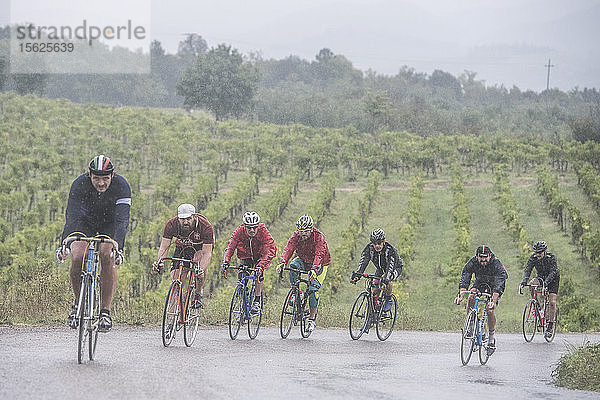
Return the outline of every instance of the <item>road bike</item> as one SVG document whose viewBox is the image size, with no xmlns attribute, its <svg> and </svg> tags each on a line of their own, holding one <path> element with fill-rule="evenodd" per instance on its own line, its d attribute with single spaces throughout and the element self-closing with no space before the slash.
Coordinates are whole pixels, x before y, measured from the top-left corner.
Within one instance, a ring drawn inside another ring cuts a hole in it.
<svg viewBox="0 0 600 400">
<path fill-rule="evenodd" d="M 397 314 L 397 300 L 393 293 L 388 300 L 385 294 L 386 283 L 385 285 L 379 275 L 363 274 L 359 276 L 366 278 L 365 289 L 357 297 L 352 308 L 349 321 L 349 329 L 350 335 L 353 340 L 358 340 L 365 333 L 367 333 L 374 323 L 378 338 L 382 341 L 386 340 L 391 334 L 395 325 Z M 387 304 L 391 299 L 391 307 Z"/>
<path fill-rule="evenodd" d="M 526 284 L 519 287 L 519 293 L 522 294 L 522 287 L 531 287 L 531 297 L 525 306 L 523 314 L 522 325 L 522 330 L 525 341 L 528 342 L 532 341 L 537 331 L 544 333 L 546 325 L 549 321 L 545 318 L 549 310 L 549 294 L 545 283 L 541 278 L 537 278 L 540 284 Z M 551 336 L 544 335 L 546 342 L 552 342 L 555 336 L 559 322 L 559 309 L 557 305 L 553 323 L 553 327 Z M 544 307 L 542 308 L 537 298 L 540 293 L 544 298 Z"/>
<path fill-rule="evenodd" d="M 310 316 L 309 296 L 316 292 L 311 290 L 309 280 L 302 278 L 302 274 L 308 274 L 311 272 L 301 269 L 285 267 L 280 271 L 280 280 L 284 270 L 297 273 L 297 279 L 293 282 L 285 298 L 280 319 L 280 334 L 283 339 L 287 338 L 293 326 L 299 326 L 302 338 L 308 338 L 312 332 L 308 328 L 308 320 Z"/>
<path fill-rule="evenodd" d="M 259 332 L 263 311 L 263 304 L 262 295 L 260 298 L 260 308 L 257 313 L 252 311 L 252 306 L 256 297 L 257 270 L 261 267 L 240 265 L 238 266 L 227 266 L 226 269 L 235 269 L 239 271 L 238 276 L 238 282 L 234 291 L 231 302 L 228 323 L 230 339 L 235 340 L 243 323 L 247 322 L 247 328 L 250 339 L 256 338 Z"/>
<path fill-rule="evenodd" d="M 101 301 L 101 287 L 99 278 L 101 274 L 100 252 L 99 251 L 100 243 L 111 243 L 113 246 L 112 258 L 118 248 L 118 244 L 108 236 L 104 235 L 99 235 L 92 237 L 88 237 L 82 234 L 77 233 L 69 236 L 63 241 L 64 248 L 69 248 L 72 242 L 77 241 L 87 242 L 87 245 L 82 263 L 81 286 L 77 304 L 77 312 L 75 319 L 78 325 L 78 364 L 83 363 L 87 347 L 87 354 L 90 361 L 94 359 L 99 330 L 98 325 L 100 313 Z"/>
<path fill-rule="evenodd" d="M 180 258 L 168 257 L 164 257 L 159 260 L 159 264 L 167 261 L 179 263 L 177 277 L 171 284 L 166 299 L 163 313 L 162 324 L 162 341 L 164 346 L 167 347 L 171 344 L 177 332 L 183 328 L 184 343 L 188 347 L 192 346 L 196 338 L 198 332 L 199 322 L 204 311 L 203 304 L 195 308 L 191 306 L 195 295 L 196 283 L 196 278 L 200 271 L 197 261 Z M 185 276 L 189 270 L 189 277 L 187 280 Z M 193 266 L 193 268 L 186 267 L 185 264 Z"/>
<path fill-rule="evenodd" d="M 463 327 L 461 333 L 461 360 L 463 365 L 467 365 L 473 352 L 479 351 L 479 360 L 482 365 L 486 364 L 490 355 L 488 351 L 488 344 L 489 335 L 487 323 L 487 308 L 492 296 L 489 292 L 476 290 L 472 291 L 461 291 L 459 295 L 466 293 L 475 295 L 475 302 L 474 306 L 468 313 Z"/>
</svg>

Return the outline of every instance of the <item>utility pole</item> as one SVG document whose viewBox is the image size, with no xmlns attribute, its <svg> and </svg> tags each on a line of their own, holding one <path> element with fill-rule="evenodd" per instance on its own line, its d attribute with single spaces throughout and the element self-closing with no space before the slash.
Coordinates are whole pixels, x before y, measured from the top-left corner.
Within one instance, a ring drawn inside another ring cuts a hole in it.
<svg viewBox="0 0 600 400">
<path fill-rule="evenodd" d="M 550 68 L 555 66 L 551 64 L 551 60 L 549 58 L 548 64 L 544 66 L 548 68 L 547 77 L 547 89 L 545 90 L 549 90 L 549 86 Z"/>
</svg>

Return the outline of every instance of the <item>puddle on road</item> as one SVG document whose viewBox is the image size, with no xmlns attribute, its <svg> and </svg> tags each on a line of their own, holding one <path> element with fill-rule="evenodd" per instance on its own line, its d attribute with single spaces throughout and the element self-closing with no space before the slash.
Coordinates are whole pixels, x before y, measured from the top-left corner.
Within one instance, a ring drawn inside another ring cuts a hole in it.
<svg viewBox="0 0 600 400">
<path fill-rule="evenodd" d="M 469 380 L 469 382 L 474 383 L 482 384 L 491 385 L 501 386 L 504 385 L 504 382 L 494 380 L 490 379 L 476 379 L 474 380 Z"/>
</svg>

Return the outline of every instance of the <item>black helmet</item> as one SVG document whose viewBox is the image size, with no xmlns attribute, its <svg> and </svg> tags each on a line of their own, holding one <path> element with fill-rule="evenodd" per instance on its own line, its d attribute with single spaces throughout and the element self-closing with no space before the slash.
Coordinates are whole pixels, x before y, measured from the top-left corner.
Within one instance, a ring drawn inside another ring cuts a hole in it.
<svg viewBox="0 0 600 400">
<path fill-rule="evenodd" d="M 385 239 L 385 233 L 382 229 L 378 228 L 379 229 L 376 229 L 371 233 L 370 238 L 371 243 L 375 244 L 383 242 Z"/>
<path fill-rule="evenodd" d="M 482 245 L 477 248 L 476 255 L 480 257 L 486 257 L 491 255 L 492 253 L 491 249 L 488 247 L 490 246 Z"/>
<path fill-rule="evenodd" d="M 89 173 L 100 176 L 106 175 L 110 175 L 114 171 L 114 167 L 110 159 L 103 155 L 98 155 L 92 159 L 89 165 Z"/>
<path fill-rule="evenodd" d="M 547 245 L 545 241 L 537 241 L 533 246 L 533 251 L 537 253 L 540 253 L 546 250 L 547 249 Z"/>
</svg>

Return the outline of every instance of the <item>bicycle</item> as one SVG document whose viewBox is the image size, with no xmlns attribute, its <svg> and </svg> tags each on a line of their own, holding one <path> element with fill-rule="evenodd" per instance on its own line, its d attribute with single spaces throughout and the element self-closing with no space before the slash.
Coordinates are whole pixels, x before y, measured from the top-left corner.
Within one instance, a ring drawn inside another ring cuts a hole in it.
<svg viewBox="0 0 600 400">
<path fill-rule="evenodd" d="M 260 310 L 256 313 L 252 312 L 252 305 L 255 299 L 257 278 L 256 273 L 258 267 L 241 265 L 239 266 L 227 266 L 226 269 L 235 269 L 241 271 L 238 275 L 238 282 L 234 291 L 231 302 L 228 323 L 230 339 L 235 340 L 243 323 L 247 321 L 247 328 L 250 339 L 254 339 L 258 334 L 262 318 L 263 311 L 263 301 L 261 295 L 260 302 Z M 253 282 L 249 287 L 249 281 Z"/>
<path fill-rule="evenodd" d="M 522 323 L 522 329 L 524 337 L 527 343 L 532 341 L 537 331 L 541 331 L 543 334 L 547 322 L 553 322 L 553 327 L 551 336 L 548 337 L 544 335 L 545 340 L 548 342 L 552 342 L 556 334 L 559 318 L 559 309 L 557 305 L 555 315 L 553 321 L 546 321 L 545 317 L 549 309 L 549 300 L 548 291 L 545 283 L 541 278 L 537 278 L 542 284 L 527 284 L 519 287 L 519 293 L 522 294 L 522 287 L 531 287 L 533 292 L 524 309 Z M 544 306 L 542 309 L 536 295 L 541 294 L 544 298 Z M 537 290 L 541 287 L 541 291 Z"/>
<path fill-rule="evenodd" d="M 163 264 L 164 261 L 179 262 L 177 279 L 173 280 L 168 291 L 163 312 L 162 325 L 162 340 L 164 347 L 168 347 L 172 342 L 177 332 L 183 328 L 183 332 L 184 342 L 187 347 L 191 347 L 194 342 L 198 332 L 199 322 L 203 312 L 203 306 L 196 308 L 191 307 L 190 304 L 195 293 L 196 283 L 196 276 L 199 272 L 198 261 L 180 258 L 168 257 L 163 257 L 158 261 Z M 185 285 L 181 278 L 184 268 L 190 271 L 188 282 Z M 184 262 L 194 266 L 192 268 L 184 267 Z M 187 291 L 183 292 L 186 287 Z"/>
<path fill-rule="evenodd" d="M 91 238 L 79 233 L 68 235 L 63 242 L 63 246 L 67 248 L 75 241 L 83 241 L 88 243 L 85 253 L 87 253 L 82 262 L 81 285 L 80 292 L 77 303 L 77 312 L 75 319 L 78 324 L 78 364 L 83 363 L 85 356 L 86 344 L 88 351 L 88 357 L 91 362 L 94 359 L 98 336 L 99 331 L 98 326 L 101 303 L 101 290 L 99 277 L 101 273 L 101 266 L 98 247 L 100 243 L 111 243 L 113 247 L 112 257 L 118 248 L 118 244 L 108 236 L 104 235 L 98 235 Z"/>
<path fill-rule="evenodd" d="M 476 290 L 477 291 L 463 291 L 458 294 L 463 295 L 462 293 L 475 294 L 475 302 L 474 306 L 467 314 L 464 326 L 461 332 L 461 360 L 463 365 L 467 365 L 473 352 L 479 351 L 479 360 L 482 365 L 486 364 L 490 355 L 488 351 L 488 344 L 489 335 L 487 323 L 487 312 L 488 304 L 492 296 L 489 292 Z"/>
<path fill-rule="evenodd" d="M 279 277 L 282 278 L 283 272 L 285 270 L 298 273 L 298 279 L 292 283 L 284 302 L 280 319 L 280 334 L 283 339 L 287 338 L 291 331 L 292 325 L 297 326 L 299 323 L 301 336 L 306 339 L 312 334 L 307 328 L 308 323 L 307 321 L 310 317 L 310 311 L 308 302 L 309 298 L 315 291 L 309 289 L 310 285 L 310 281 L 302 278 L 302 274 L 308 274 L 311 272 L 300 269 L 286 267 L 281 270 Z M 304 284 L 304 291 L 301 290 L 300 284 Z"/>
<path fill-rule="evenodd" d="M 397 301 L 395 295 L 391 293 L 392 306 L 386 310 L 386 300 L 385 290 L 386 286 L 382 281 L 381 276 L 366 274 L 360 276 L 368 279 L 365 284 L 365 290 L 358 295 L 353 305 L 350 316 L 349 323 L 349 329 L 350 335 L 353 340 L 358 340 L 363 334 L 368 332 L 372 325 L 375 324 L 377 335 L 381 341 L 385 341 L 391 334 L 395 325 L 397 314 Z"/>
</svg>

